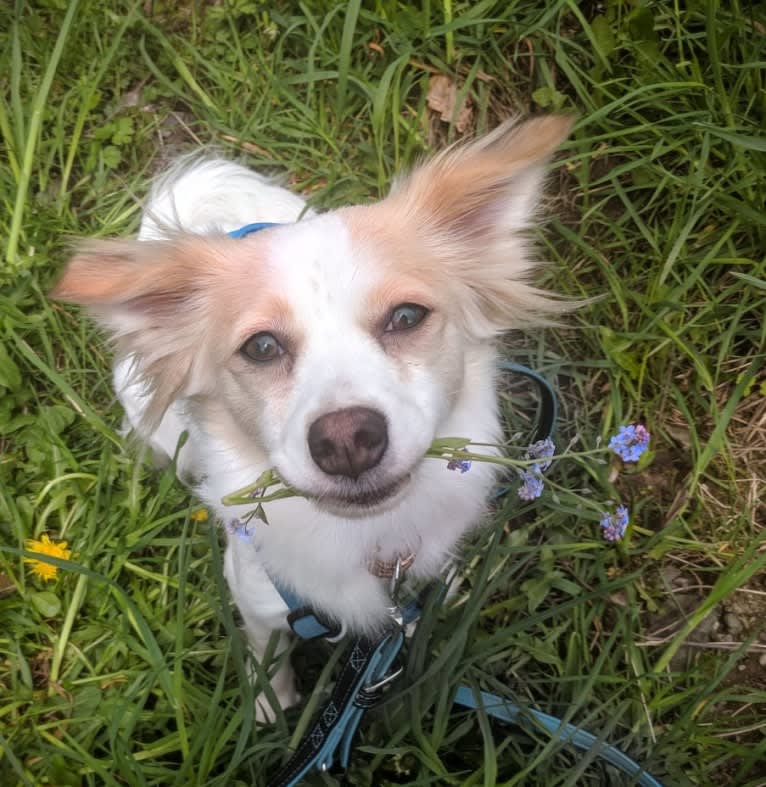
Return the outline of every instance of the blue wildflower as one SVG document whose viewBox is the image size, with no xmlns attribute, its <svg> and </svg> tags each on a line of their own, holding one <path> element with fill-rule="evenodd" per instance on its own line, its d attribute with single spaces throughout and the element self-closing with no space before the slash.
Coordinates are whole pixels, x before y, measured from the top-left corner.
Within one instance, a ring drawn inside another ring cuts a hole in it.
<svg viewBox="0 0 766 787">
<path fill-rule="evenodd" d="M 249 527 L 247 522 L 243 522 L 237 518 L 233 518 L 227 522 L 225 526 L 227 533 L 232 536 L 236 536 L 245 543 L 250 543 L 253 533 L 253 532 Z"/>
<path fill-rule="evenodd" d="M 523 484 L 518 490 L 518 495 L 521 500 L 529 502 L 540 497 L 542 493 L 544 484 L 540 465 L 534 464 L 531 468 L 520 473 Z"/>
<path fill-rule="evenodd" d="M 600 522 L 604 538 L 609 541 L 614 542 L 622 539 L 626 531 L 629 521 L 629 511 L 624 505 L 618 505 L 613 512 L 605 512 L 601 515 Z"/>
<path fill-rule="evenodd" d="M 641 424 L 633 424 L 626 426 L 622 426 L 617 435 L 613 436 L 608 445 L 609 449 L 619 456 L 626 462 L 637 462 L 643 453 L 647 450 L 650 439 L 650 435 L 646 427 Z"/>
<path fill-rule="evenodd" d="M 526 455 L 528 459 L 541 459 L 546 460 L 533 466 L 544 472 L 550 467 L 551 463 L 550 458 L 555 454 L 555 445 L 550 437 L 540 440 L 530 445 L 527 450 Z"/>
<path fill-rule="evenodd" d="M 462 475 L 471 469 L 472 463 L 470 460 L 459 460 L 454 458 L 448 461 L 447 468 L 450 470 L 459 470 Z"/>
<path fill-rule="evenodd" d="M 555 445 L 549 437 L 531 444 L 527 449 L 524 457 L 528 460 L 536 459 L 544 461 L 535 462 L 529 469 L 519 472 L 522 482 L 517 494 L 521 500 L 528 502 L 541 497 L 544 485 L 543 474 L 551 465 L 551 458 L 555 452 Z"/>
</svg>

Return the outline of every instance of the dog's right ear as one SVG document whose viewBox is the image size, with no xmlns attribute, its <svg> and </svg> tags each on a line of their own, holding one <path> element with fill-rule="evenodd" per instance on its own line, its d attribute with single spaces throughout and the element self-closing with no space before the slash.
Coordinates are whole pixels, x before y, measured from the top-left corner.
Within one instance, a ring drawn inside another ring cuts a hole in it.
<svg viewBox="0 0 766 787">
<path fill-rule="evenodd" d="M 136 365 L 150 395 L 146 420 L 156 422 L 174 398 L 200 392 L 205 386 L 205 376 L 210 367 L 205 360 L 213 339 L 214 282 L 221 280 L 221 267 L 234 264 L 221 249 L 228 239 L 216 238 L 214 242 L 200 237 L 189 236 L 167 241 L 146 241 L 124 240 L 89 241 L 80 246 L 50 295 L 56 299 L 85 306 L 94 319 L 107 329 L 122 355 L 135 355 Z"/>
<path fill-rule="evenodd" d="M 406 227 L 424 242 L 427 255 L 411 254 L 410 270 L 420 270 L 428 280 L 440 279 L 456 293 L 472 334 L 486 338 L 510 329 L 539 324 L 573 306 L 535 288 L 530 281 L 537 263 L 530 252 L 527 233 L 534 219 L 546 163 L 571 130 L 574 119 L 568 116 L 546 115 L 520 122 L 508 121 L 483 138 L 451 147 L 417 168 L 399 183 L 380 205 L 388 207 L 389 224 L 400 229 Z"/>
</svg>

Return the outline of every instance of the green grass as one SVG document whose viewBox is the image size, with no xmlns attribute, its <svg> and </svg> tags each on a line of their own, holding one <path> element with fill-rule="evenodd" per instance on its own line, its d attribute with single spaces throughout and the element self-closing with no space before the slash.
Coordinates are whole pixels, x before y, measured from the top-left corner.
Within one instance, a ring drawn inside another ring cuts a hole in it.
<svg viewBox="0 0 766 787">
<path fill-rule="evenodd" d="M 507 693 L 520 703 L 567 718 L 626 750 L 668 785 L 766 785 L 766 736 L 764 514 L 766 243 L 766 13 L 756 4 L 734 2 L 610 2 L 605 4 L 565 2 L 321 2 L 133 3 L 92 0 L 16 3 L 0 27 L 0 237 L 4 240 L 0 324 L 0 779 L 2 785 L 264 785 L 310 712 L 299 708 L 256 731 L 244 650 L 220 571 L 220 544 L 214 526 L 189 520 L 194 502 L 169 474 L 155 471 L 116 435 L 120 415 L 109 386 L 109 352 L 92 326 L 44 296 L 65 261 L 69 237 L 134 233 L 150 175 L 176 154 L 204 143 L 284 177 L 321 209 L 378 197 L 399 169 L 460 135 L 426 107 L 430 74 L 451 75 L 472 103 L 474 128 L 481 132 L 512 112 L 573 109 L 581 118 L 550 179 L 540 251 L 550 261 L 541 282 L 572 296 L 604 296 L 560 329 L 510 338 L 508 355 L 558 379 L 561 397 L 560 443 L 585 452 L 627 420 L 645 417 L 654 438 L 650 460 L 611 478 L 611 466 L 576 457 L 556 463 L 540 503 L 522 508 L 512 490 L 466 553 L 466 584 L 453 607 L 425 619 L 407 653 L 408 685 L 367 718 L 349 776 L 351 784 L 608 785 L 627 783 L 611 770 L 532 729 L 509 728 L 449 707 L 450 692 L 459 681 Z M 22 561 L 24 540 L 45 533 L 68 542 L 74 553 L 48 585 L 30 576 Z M 599 541 L 597 506 L 619 497 L 634 513 L 629 539 L 617 547 Z M 294 655 L 309 691 L 326 655 L 299 646 Z"/>
</svg>

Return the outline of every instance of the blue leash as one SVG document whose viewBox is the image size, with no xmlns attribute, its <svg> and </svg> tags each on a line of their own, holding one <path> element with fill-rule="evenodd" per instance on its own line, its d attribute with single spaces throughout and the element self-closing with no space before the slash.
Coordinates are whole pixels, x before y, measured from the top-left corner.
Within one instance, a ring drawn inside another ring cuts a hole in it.
<svg viewBox="0 0 766 787">
<path fill-rule="evenodd" d="M 595 754 L 631 777 L 638 778 L 638 784 L 642 787 L 663 787 L 650 773 L 644 772 L 641 766 L 616 747 L 600 741 L 592 734 L 569 723 L 565 723 L 556 717 L 532 708 L 521 708 L 517 704 L 504 700 L 497 695 L 482 691 L 474 691 L 470 686 L 461 685 L 456 692 L 454 703 L 472 709 L 481 709 L 488 715 L 510 724 L 535 728 L 528 719 L 530 718 L 563 744 L 570 744 L 585 751 L 595 750 Z"/>
<path fill-rule="evenodd" d="M 419 597 L 397 612 L 401 616 L 391 631 L 376 642 L 358 638 L 351 643 L 330 699 L 321 708 L 310 729 L 288 761 L 270 783 L 268 787 L 293 787 L 312 769 L 325 771 L 332 767 L 337 753 L 340 766 L 347 768 L 355 735 L 365 711 L 379 703 L 384 693 L 402 671 L 394 666 L 404 643 L 404 626 L 419 619 L 422 609 Z M 480 709 L 487 715 L 507 723 L 529 728 L 538 725 L 560 742 L 594 754 L 636 780 L 641 787 L 664 787 L 661 783 L 615 746 L 599 741 L 596 736 L 556 717 L 531 708 L 523 708 L 496 695 L 461 685 L 456 692 L 453 703 L 474 710 Z M 277 582 L 273 582 L 289 611 L 287 619 L 293 631 L 302 639 L 335 638 L 341 634 L 340 628 L 317 614 L 308 603 Z M 557 416 L 557 401 L 552 387 L 546 379 L 529 368 L 513 362 L 502 361 L 499 367 L 531 379 L 537 386 L 540 398 L 537 426 L 533 442 L 553 436 Z M 248 224 L 227 234 L 233 238 L 241 238 L 277 224 L 268 222 Z"/>
</svg>

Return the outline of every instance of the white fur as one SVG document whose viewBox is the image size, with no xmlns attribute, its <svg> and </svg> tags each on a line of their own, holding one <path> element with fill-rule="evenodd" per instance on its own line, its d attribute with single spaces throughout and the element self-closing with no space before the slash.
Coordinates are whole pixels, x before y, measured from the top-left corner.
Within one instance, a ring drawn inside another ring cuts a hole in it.
<svg viewBox="0 0 766 787">
<path fill-rule="evenodd" d="M 139 236 L 141 240 L 162 239 L 168 236 L 168 231 L 183 230 L 202 234 L 218 231 L 228 232 L 253 222 L 292 222 L 297 220 L 306 209 L 304 200 L 266 178 L 234 162 L 188 156 L 179 160 L 172 169 L 160 179 L 153 190 L 142 220 Z M 306 215 L 313 215 L 313 211 L 308 210 Z"/>
</svg>

